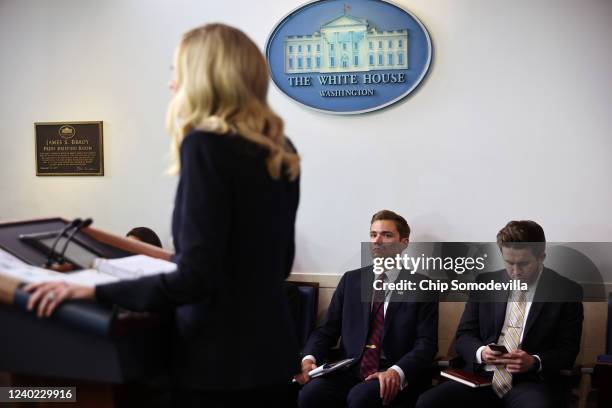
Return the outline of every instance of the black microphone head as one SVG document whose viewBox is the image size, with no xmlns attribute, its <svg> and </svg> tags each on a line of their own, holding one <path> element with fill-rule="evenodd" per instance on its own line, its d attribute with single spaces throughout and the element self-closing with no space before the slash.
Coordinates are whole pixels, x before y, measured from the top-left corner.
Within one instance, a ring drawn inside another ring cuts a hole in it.
<svg viewBox="0 0 612 408">
<path fill-rule="evenodd" d="M 81 228 L 86 228 L 90 226 L 93 222 L 93 220 L 92 218 L 88 218 L 84 220 L 81 225 Z"/>
<path fill-rule="evenodd" d="M 81 224 L 84 221 L 80 218 L 76 218 L 68 225 L 71 227 L 76 227 L 76 226 Z"/>
</svg>

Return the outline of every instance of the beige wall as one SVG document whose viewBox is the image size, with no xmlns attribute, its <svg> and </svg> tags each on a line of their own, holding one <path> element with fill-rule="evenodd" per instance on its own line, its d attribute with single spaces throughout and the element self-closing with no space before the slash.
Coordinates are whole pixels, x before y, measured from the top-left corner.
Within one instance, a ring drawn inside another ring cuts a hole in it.
<svg viewBox="0 0 612 408">
<path fill-rule="evenodd" d="M 384 207 L 404 213 L 414 230 L 413 240 L 491 241 L 496 231 L 510 218 L 532 218 L 544 225 L 549 241 L 610 241 L 612 234 L 612 161 L 609 156 L 612 149 L 612 91 L 611 2 L 596 0 L 493 1 L 489 0 L 400 0 L 396 1 L 416 14 L 429 29 L 436 50 L 432 71 L 422 87 L 406 101 L 379 112 L 353 117 L 339 117 L 313 112 L 297 105 L 271 87 L 270 103 L 286 121 L 287 130 L 303 156 L 302 194 L 297 223 L 296 272 L 337 274 L 359 266 L 359 241 L 367 239 L 368 219 L 374 211 Z M 170 242 L 170 221 L 176 180 L 163 175 L 168 144 L 164 123 L 173 50 L 181 32 L 204 22 L 220 21 L 239 26 L 263 48 L 267 36 L 279 19 L 303 2 L 299 0 L 230 0 L 226 1 L 168 0 L 0 0 L 0 47 L 4 52 L 0 69 L 0 153 L 0 220 L 47 216 L 92 216 L 96 226 L 119 234 L 137 225 L 152 226 L 167 246 Z M 35 177 L 33 125 L 34 121 L 104 120 L 106 176 L 102 178 Z"/>
</svg>

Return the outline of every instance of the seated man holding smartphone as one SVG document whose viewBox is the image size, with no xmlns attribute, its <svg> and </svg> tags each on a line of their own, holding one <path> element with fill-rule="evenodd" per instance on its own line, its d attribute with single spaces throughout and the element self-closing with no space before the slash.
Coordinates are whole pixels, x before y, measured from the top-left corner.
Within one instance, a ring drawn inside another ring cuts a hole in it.
<svg viewBox="0 0 612 408">
<path fill-rule="evenodd" d="M 506 282 L 510 279 L 519 280 L 528 284 L 528 291 L 496 292 L 493 298 L 471 293 L 457 331 L 455 347 L 458 354 L 466 362 L 464 370 L 491 377 L 492 386 L 473 389 L 456 381 L 447 381 L 423 394 L 417 404 L 417 408 L 447 407 L 462 406 L 471 408 L 480 407 L 513 407 L 528 408 L 561 407 L 566 405 L 565 396 L 560 387 L 559 377 L 561 369 L 572 367 L 579 351 L 583 320 L 582 289 L 578 284 L 543 266 L 545 256 L 545 236 L 542 227 L 533 221 L 511 221 L 497 234 L 497 240 L 505 265 L 505 270 L 480 274 L 476 281 L 483 282 Z"/>
</svg>

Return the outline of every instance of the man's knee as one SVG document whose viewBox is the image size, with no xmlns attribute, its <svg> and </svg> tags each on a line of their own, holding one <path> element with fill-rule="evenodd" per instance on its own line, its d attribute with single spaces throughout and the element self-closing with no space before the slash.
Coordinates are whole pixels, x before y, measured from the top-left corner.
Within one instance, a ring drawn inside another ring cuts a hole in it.
<svg viewBox="0 0 612 408">
<path fill-rule="evenodd" d="M 515 386 L 505 395 L 503 400 L 505 408 L 557 408 L 564 405 L 559 401 L 555 401 L 555 393 L 549 388 L 542 384 L 530 384 L 528 383 Z"/>
<path fill-rule="evenodd" d="M 303 386 L 298 395 L 298 404 L 299 408 L 322 408 L 330 405 L 329 396 L 324 387 L 322 387 L 315 381 L 311 381 Z"/>
<path fill-rule="evenodd" d="M 418 399 L 416 404 L 416 408 L 433 408 L 442 407 L 443 403 L 438 389 L 434 387 L 420 395 Z"/>
<path fill-rule="evenodd" d="M 382 400 L 380 397 L 380 390 L 378 380 L 372 380 L 370 381 L 360 383 L 351 388 L 346 399 L 347 408 L 361 408 L 382 406 Z"/>
<path fill-rule="evenodd" d="M 559 405 L 555 404 L 552 399 L 546 396 L 531 396 L 527 399 L 515 400 L 510 400 L 504 401 L 504 407 L 507 408 L 559 408 Z"/>
<path fill-rule="evenodd" d="M 458 400 L 456 383 L 447 381 L 422 393 L 417 400 L 416 408 L 440 408 L 455 405 L 454 402 Z"/>
</svg>

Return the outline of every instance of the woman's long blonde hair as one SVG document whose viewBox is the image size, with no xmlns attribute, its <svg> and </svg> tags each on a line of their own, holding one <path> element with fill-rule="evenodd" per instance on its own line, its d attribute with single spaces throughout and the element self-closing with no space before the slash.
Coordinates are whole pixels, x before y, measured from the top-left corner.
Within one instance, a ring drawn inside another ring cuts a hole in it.
<svg viewBox="0 0 612 408">
<path fill-rule="evenodd" d="M 268 75 L 266 62 L 262 54 L 252 40 L 238 29 L 222 24 L 207 24 L 184 33 L 176 53 L 176 92 L 169 106 L 167 118 L 167 126 L 172 138 L 172 150 L 174 162 L 171 172 L 176 173 L 180 170 L 179 152 L 182 141 L 186 134 L 195 129 L 221 134 L 237 134 L 268 149 L 267 166 L 270 176 L 275 179 L 280 178 L 284 168 L 291 181 L 299 175 L 299 158 L 296 153 L 287 149 L 283 128 L 283 120 L 273 112 L 267 103 Z"/>
</svg>

